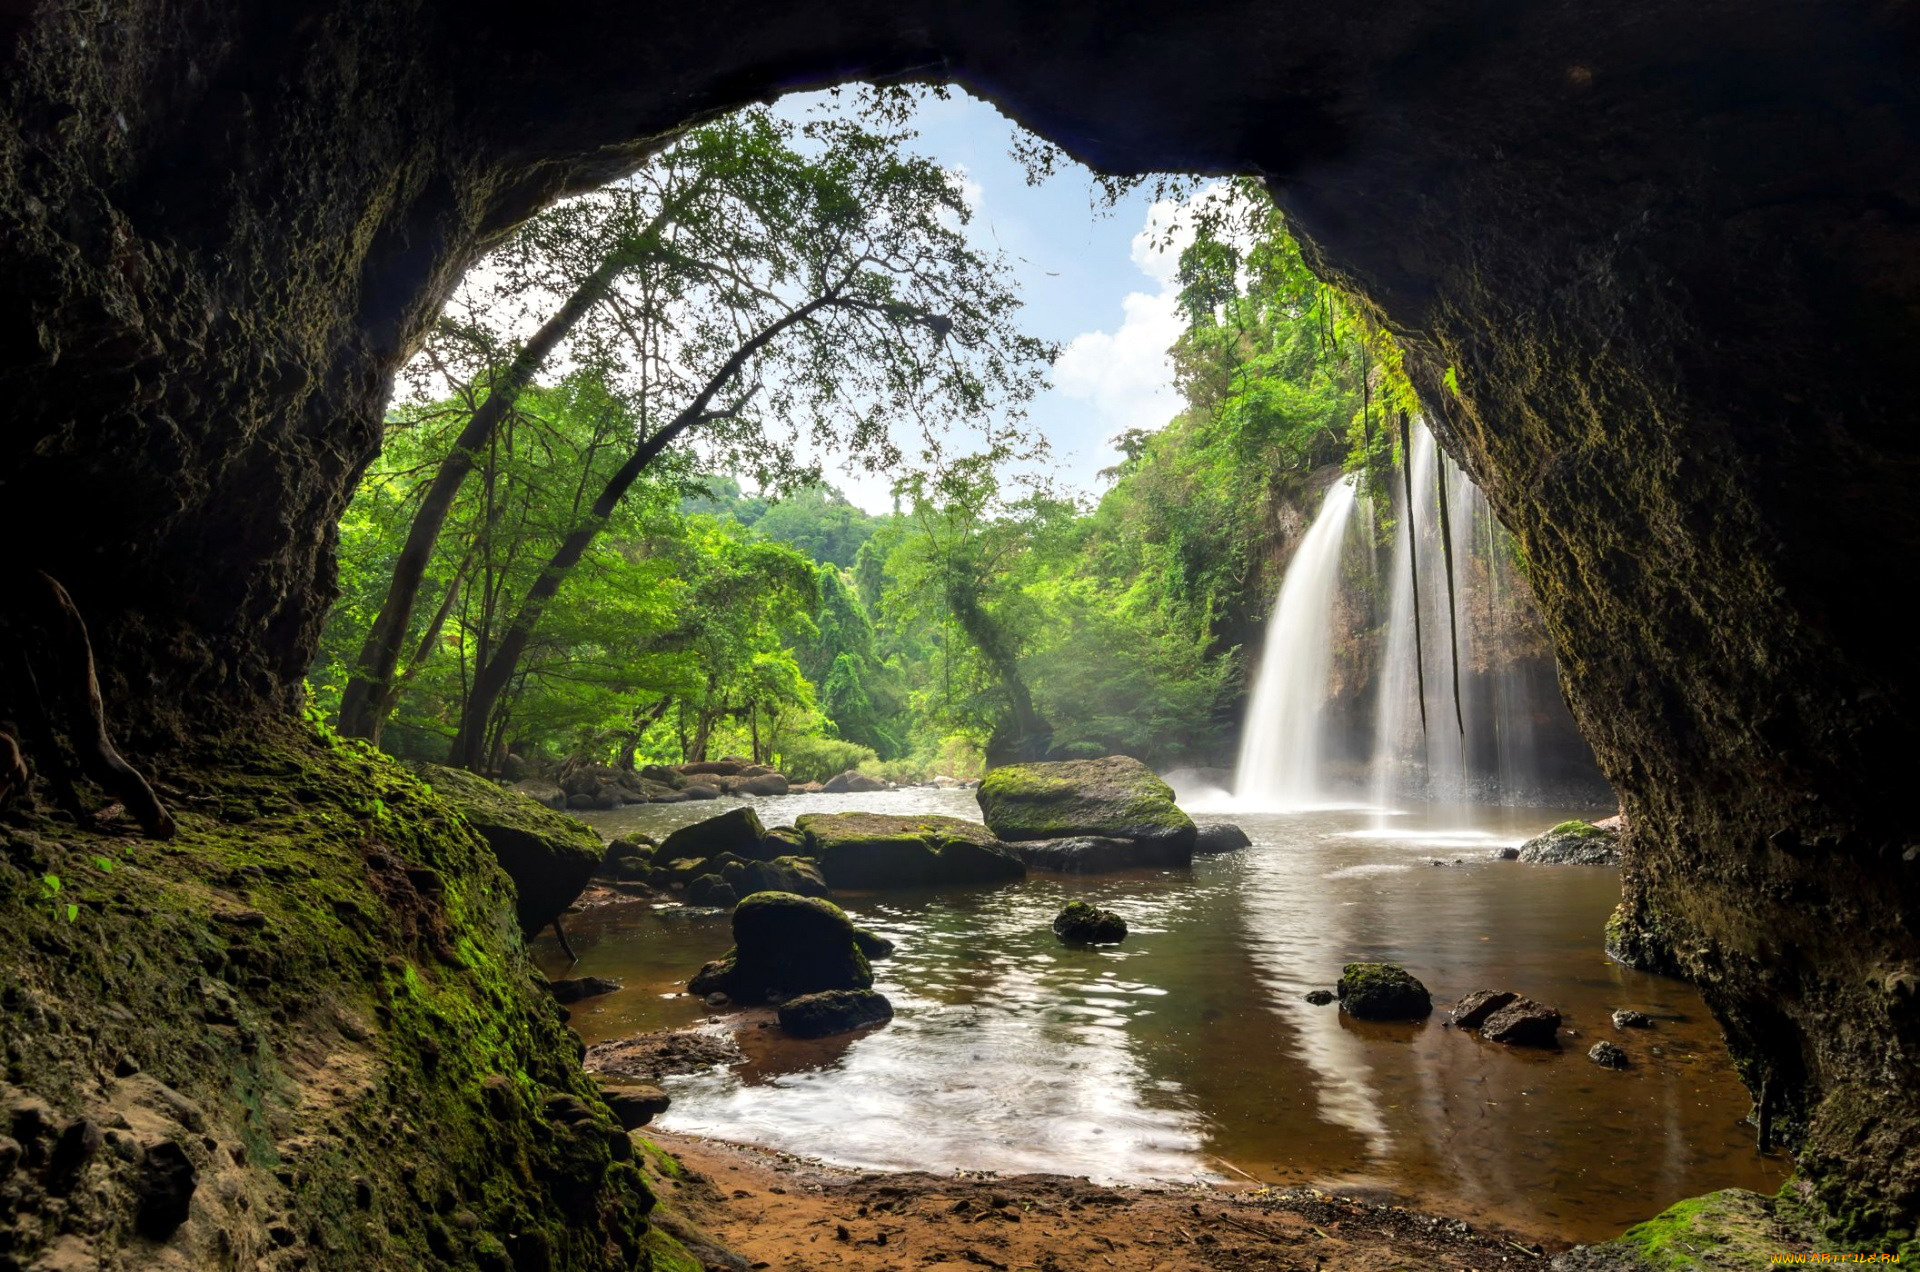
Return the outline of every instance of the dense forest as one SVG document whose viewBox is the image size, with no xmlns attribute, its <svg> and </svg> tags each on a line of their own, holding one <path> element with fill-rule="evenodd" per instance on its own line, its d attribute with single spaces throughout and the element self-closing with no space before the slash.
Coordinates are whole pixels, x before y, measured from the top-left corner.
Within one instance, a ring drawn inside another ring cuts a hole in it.
<svg viewBox="0 0 1920 1272">
<path fill-rule="evenodd" d="M 1053 350 L 1022 334 L 1008 264 L 973 247 L 955 177 L 914 152 L 909 130 L 841 118 L 798 126 L 753 111 L 691 133 L 632 180 L 536 217 L 483 265 L 410 368 L 410 393 L 389 416 L 387 444 L 343 519 L 343 591 L 309 682 L 318 710 L 398 753 L 496 771 L 505 759 L 581 755 L 624 766 L 740 754 L 809 781 L 855 767 L 890 779 L 977 775 L 986 757 L 1134 754 L 1157 766 L 1224 763 L 1279 572 L 1328 483 L 1344 468 L 1367 484 L 1384 545 L 1405 423 L 1414 403 L 1393 342 L 1362 309 L 1312 277 L 1277 211 L 1253 185 L 1216 185 L 1191 198 L 1178 274 L 1185 329 L 1171 353 L 1184 408 L 1161 429 L 1127 431 L 1098 498 L 1060 489 L 1047 477 L 1046 447 L 1019 415 Z M 820 480 L 821 461 L 837 456 L 893 473 L 893 510 L 873 516 Z"/>
</svg>

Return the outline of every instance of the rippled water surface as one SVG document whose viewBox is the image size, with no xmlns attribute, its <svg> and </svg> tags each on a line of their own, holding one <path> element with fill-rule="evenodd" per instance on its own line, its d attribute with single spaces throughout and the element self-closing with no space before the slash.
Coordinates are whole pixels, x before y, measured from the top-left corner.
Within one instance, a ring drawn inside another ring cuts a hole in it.
<svg viewBox="0 0 1920 1272">
<path fill-rule="evenodd" d="M 750 1030 L 746 1066 L 671 1079 L 667 1127 L 775 1146 L 859 1167 L 1057 1171 L 1122 1182 L 1239 1177 L 1386 1192 L 1406 1202 L 1575 1240 L 1605 1237 L 1683 1197 L 1731 1185 L 1774 1191 L 1786 1167 L 1754 1154 L 1747 1102 L 1704 1007 L 1688 985 L 1624 969 L 1603 956 L 1599 933 L 1619 893 L 1612 869 L 1529 866 L 1488 857 L 1562 818 L 1552 810 L 1473 809 L 1473 831 L 1437 810 L 1380 820 L 1365 812 L 1233 813 L 1255 846 L 1180 870 L 1087 878 L 1038 875 L 1004 887 L 839 896 L 856 920 L 897 940 L 900 952 L 874 969 L 897 1014 L 892 1025 L 856 1037 L 801 1043 Z M 574 1022 L 589 1042 L 706 1019 L 704 1007 L 678 991 L 688 975 L 729 946 L 726 916 L 630 903 L 575 916 L 568 927 L 581 961 L 570 974 L 613 976 L 625 989 L 574 1007 Z M 1443 1009 L 1423 1024 L 1365 1024 L 1302 1000 L 1354 959 L 1400 962 L 1426 983 Z M 1507 1049 L 1445 1026 L 1444 1004 L 1477 988 L 1512 988 L 1561 1009 L 1574 1036 L 1559 1053 Z M 933 811 L 978 819 L 971 793 L 919 791 L 752 800 L 769 826 L 811 811 Z M 1119 911 L 1132 931 L 1124 946 L 1094 951 L 1061 947 L 1048 926 L 1061 904 L 1078 897 Z M 668 829 L 721 810 L 725 804 L 644 806 L 589 816 L 603 831 Z M 1599 1037 L 1619 1041 L 1634 1061 L 1624 1073 L 1599 1069 L 1583 1053 Z M 1656 1029 L 1615 1032 L 1607 1017 L 1625 1005 L 1654 1014 Z M 561 975 L 566 961 L 543 943 L 542 966 Z"/>
</svg>

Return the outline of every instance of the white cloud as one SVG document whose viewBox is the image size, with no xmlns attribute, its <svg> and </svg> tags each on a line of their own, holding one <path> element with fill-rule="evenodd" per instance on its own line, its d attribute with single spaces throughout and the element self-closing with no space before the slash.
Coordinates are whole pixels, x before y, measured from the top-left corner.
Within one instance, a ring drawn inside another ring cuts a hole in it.
<svg viewBox="0 0 1920 1272">
<path fill-rule="evenodd" d="M 1054 366 L 1054 384 L 1063 395 L 1091 403 L 1100 413 L 1109 439 L 1129 429 L 1159 429 L 1181 408 L 1168 351 L 1185 327 L 1178 305 L 1177 271 L 1180 254 L 1194 237 L 1191 210 L 1201 202 L 1218 197 L 1223 188 L 1210 185 L 1182 204 L 1163 199 L 1150 205 L 1144 225 L 1131 241 L 1130 258 L 1137 269 L 1159 287 L 1155 293 L 1130 292 L 1123 301 L 1123 319 L 1117 330 L 1083 332 L 1066 343 Z"/>
<path fill-rule="evenodd" d="M 967 165 L 963 163 L 956 163 L 947 170 L 958 183 L 961 200 L 970 213 L 979 213 L 984 190 L 980 182 L 972 176 Z"/>
</svg>

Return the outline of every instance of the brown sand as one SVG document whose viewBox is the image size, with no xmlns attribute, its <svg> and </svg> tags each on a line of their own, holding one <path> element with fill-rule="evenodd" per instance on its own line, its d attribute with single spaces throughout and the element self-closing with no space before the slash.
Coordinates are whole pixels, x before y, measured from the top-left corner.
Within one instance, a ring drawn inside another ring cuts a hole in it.
<svg viewBox="0 0 1920 1272">
<path fill-rule="evenodd" d="M 945 1176 L 844 1171 L 777 1152 L 649 1130 L 645 1135 L 684 1164 L 687 1179 L 663 1181 L 664 1202 L 756 1268 L 787 1272 L 841 1269 L 863 1272 L 1083 1272 L 1312 1272 L 1316 1269 L 1392 1270 L 1545 1268 L 1547 1250 L 1526 1236 L 1473 1229 L 1461 1222 L 1303 1189 L 1277 1190 L 1253 1185 L 1166 1190 L 1110 1188 L 1063 1176 Z"/>
</svg>

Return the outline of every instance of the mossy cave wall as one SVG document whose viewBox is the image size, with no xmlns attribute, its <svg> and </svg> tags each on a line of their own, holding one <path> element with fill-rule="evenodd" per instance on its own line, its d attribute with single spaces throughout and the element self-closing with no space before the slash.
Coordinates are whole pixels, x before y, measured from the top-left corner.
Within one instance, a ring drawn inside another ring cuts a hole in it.
<svg viewBox="0 0 1920 1272">
<path fill-rule="evenodd" d="M 1324 270 L 1370 298 L 1408 345 L 1436 430 L 1522 541 L 1575 713 L 1634 820 L 1626 874 L 1632 914 L 1706 990 L 1753 1088 L 1765 1085 L 1831 1208 L 1865 1235 L 1907 1228 L 1920 1205 L 1920 857 L 1906 790 L 1917 745 L 1913 660 L 1892 612 L 1920 543 L 1909 366 L 1920 343 L 1920 174 L 1916 10 L 1899 4 L 1629 3 L 1607 7 L 1409 0 L 1379 5 L 863 2 L 633 6 L 594 0 L 535 15 L 518 6 L 410 0 L 381 5 L 9 0 L 0 17 L 0 545 L 62 579 L 94 626 L 112 711 L 148 755 L 208 756 L 195 740 L 290 713 L 331 587 L 332 523 L 373 448 L 388 383 L 465 264 L 533 207 L 626 169 L 677 124 L 781 89 L 864 76 L 916 75 L 962 82 L 1097 166 L 1263 173 Z M 258 909 L 295 881 L 263 878 Z"/>
<path fill-rule="evenodd" d="M 386 760 L 290 726 L 245 743 L 192 752 L 162 776 L 182 828 L 166 846 L 33 821 L 0 832 L 0 1021 L 5 1023 L 0 1118 L 0 1268 L 636 1268 L 679 1245 L 650 1226 L 649 1158 L 613 1120 L 579 1066 L 580 1046 L 524 954 L 509 884 L 483 843 L 421 784 Z M 176 1185 L 171 1220 L 155 1166 L 185 1163 L 191 1201 Z"/>
</svg>

